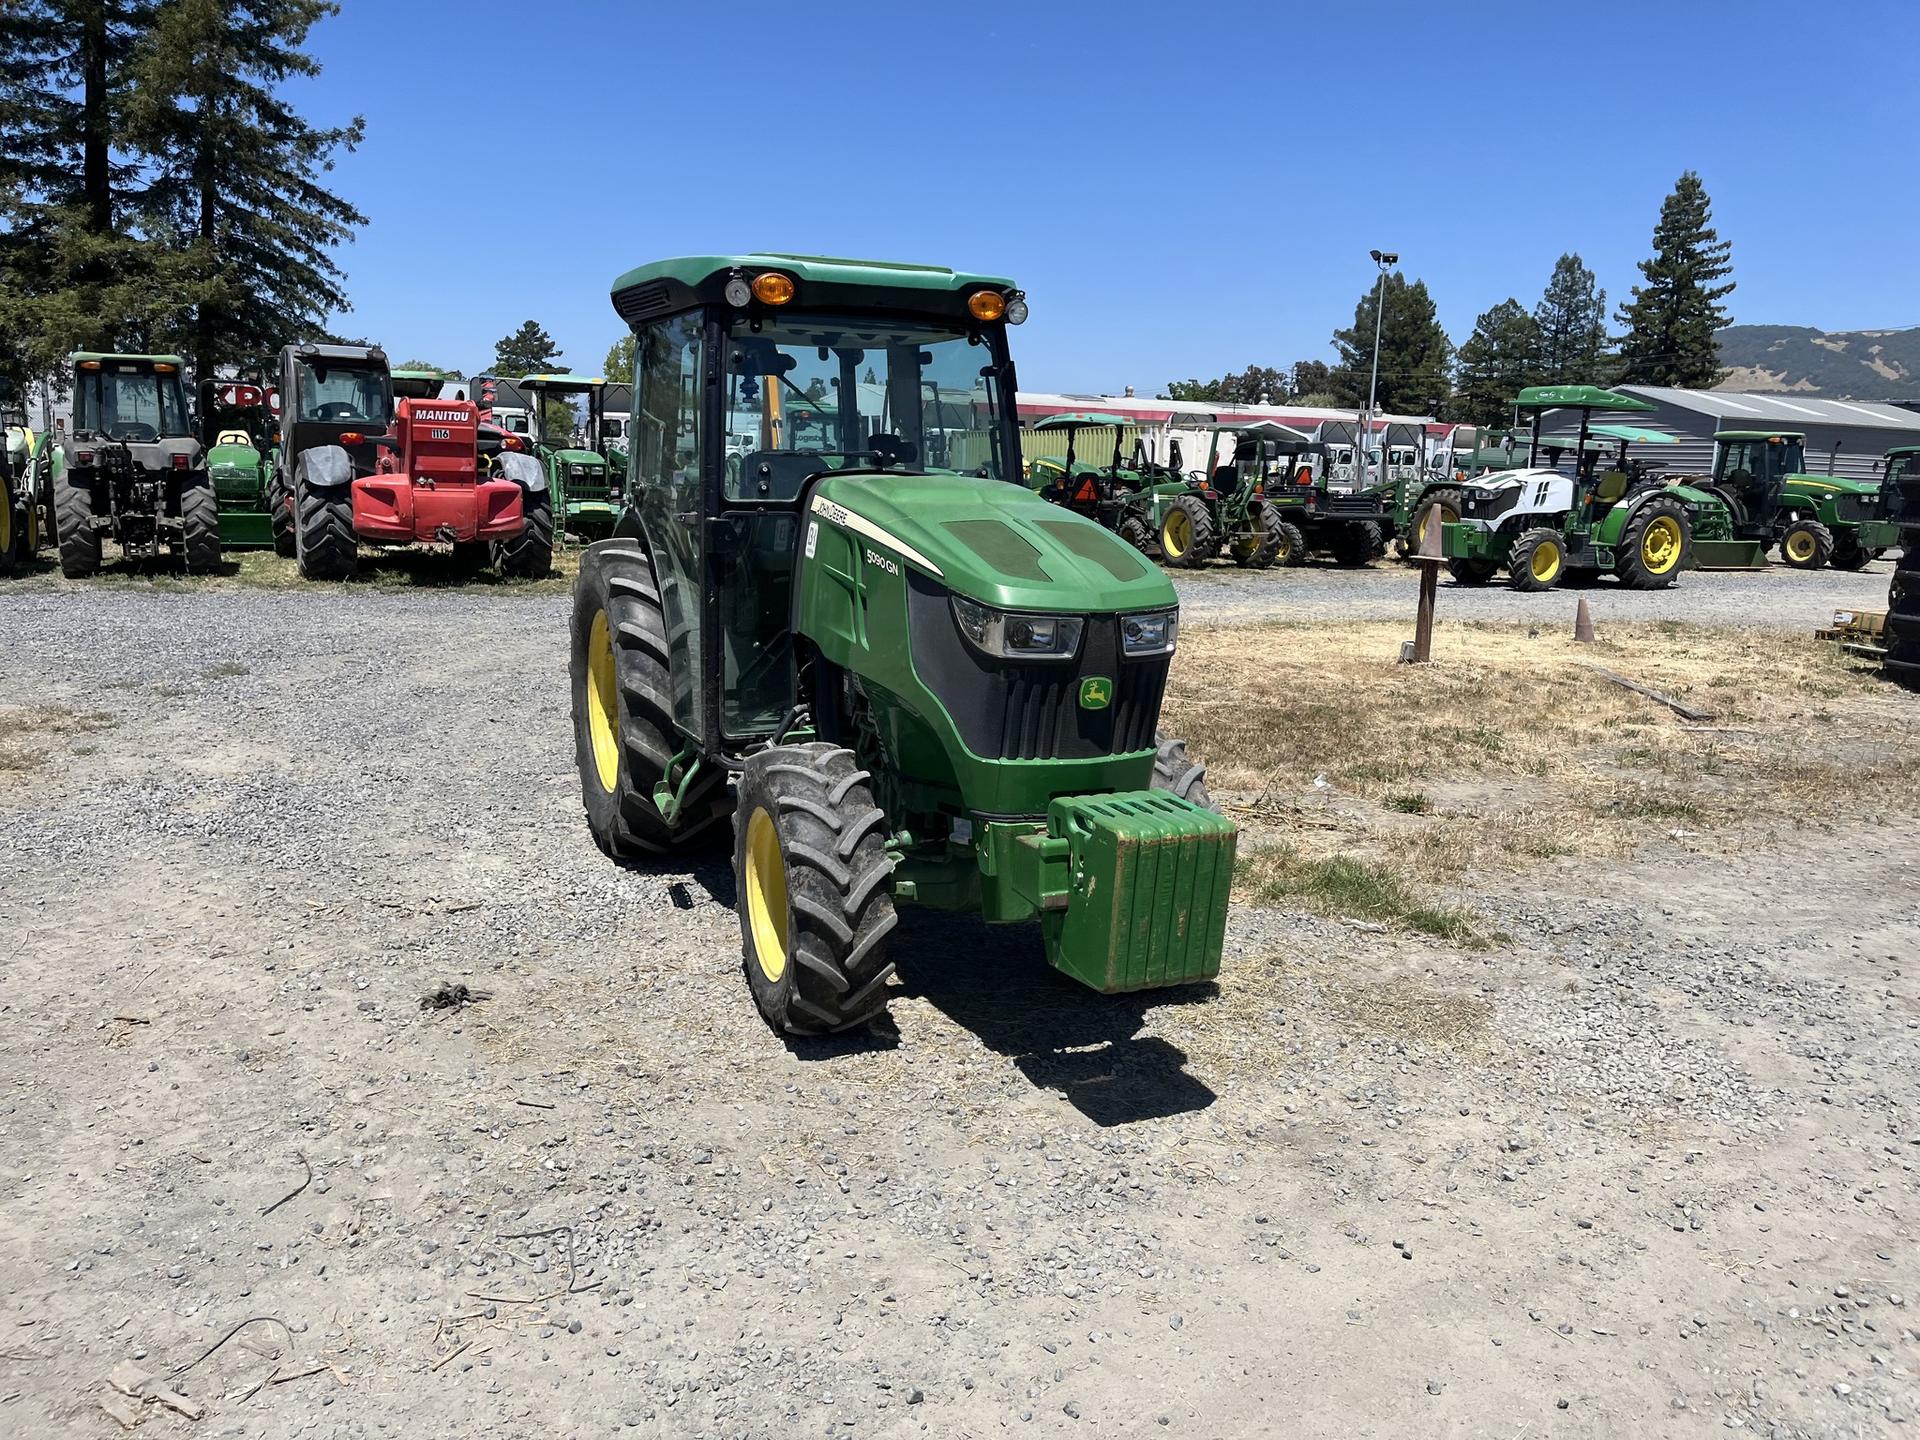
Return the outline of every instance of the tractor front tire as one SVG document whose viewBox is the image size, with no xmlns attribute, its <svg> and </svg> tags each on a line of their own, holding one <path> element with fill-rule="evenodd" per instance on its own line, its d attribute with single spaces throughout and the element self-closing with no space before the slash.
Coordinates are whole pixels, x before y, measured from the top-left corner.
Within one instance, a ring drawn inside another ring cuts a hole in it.
<svg viewBox="0 0 1920 1440">
<path fill-rule="evenodd" d="M 1418 505 L 1410 519 L 1407 532 L 1397 541 L 1399 553 L 1404 557 L 1416 556 L 1424 539 L 1426 525 L 1436 518 L 1441 524 L 1458 522 L 1464 510 L 1464 492 L 1458 488 L 1444 487 L 1430 492 Z"/>
<path fill-rule="evenodd" d="M 1780 550 L 1782 558 L 1789 567 L 1804 570 L 1817 570 L 1825 566 L 1835 551 L 1834 537 L 1826 526 L 1817 520 L 1803 519 L 1792 523 L 1781 537 Z"/>
<path fill-rule="evenodd" d="M 1157 558 L 1158 552 L 1152 530 L 1143 518 L 1136 514 L 1127 514 L 1118 521 L 1115 534 L 1148 558 Z"/>
<path fill-rule="evenodd" d="M 1283 568 L 1294 568 L 1303 566 L 1307 563 L 1308 553 L 1307 543 L 1301 529 L 1291 521 L 1282 519 L 1277 527 L 1279 542 L 1274 564 Z"/>
<path fill-rule="evenodd" d="M 743 943 L 743 965 L 756 1006 L 775 1032 L 805 1035 L 829 1034 L 862 1025 L 885 1012 L 893 965 L 887 958 L 887 939 L 897 922 L 890 884 L 892 863 L 886 852 L 887 823 L 852 752 L 823 742 L 773 746 L 749 756 L 739 776 L 735 814 L 735 870 Z"/>
<path fill-rule="evenodd" d="M 1220 813 L 1219 807 L 1212 799 L 1204 779 L 1207 767 L 1192 761 L 1182 741 L 1156 734 L 1156 748 L 1151 789 L 1166 791 L 1214 813 Z"/>
<path fill-rule="evenodd" d="M 554 543 L 554 523 L 551 502 L 547 494 L 523 492 L 524 528 L 520 535 L 494 543 L 493 560 L 495 568 L 502 577 L 535 580 L 547 578 L 551 574 Z"/>
<path fill-rule="evenodd" d="M 266 502 L 275 554 L 283 558 L 293 558 L 296 553 L 296 535 L 291 493 L 279 473 L 275 471 L 269 479 L 266 491 Z"/>
<path fill-rule="evenodd" d="M 608 856 L 624 862 L 659 857 L 687 849 L 712 831 L 729 811 L 724 770 L 704 766 L 690 785 L 673 824 L 666 823 L 655 804 L 654 791 L 676 755 L 666 627 L 651 563 L 639 543 L 629 538 L 598 542 L 586 551 L 575 588 L 571 632 L 572 713 L 584 808 L 594 840 Z"/>
<path fill-rule="evenodd" d="M 1212 514 L 1204 503 L 1191 495 L 1179 495 L 1172 499 L 1162 520 L 1158 537 L 1164 564 L 1186 568 L 1200 568 L 1219 549 Z"/>
<path fill-rule="evenodd" d="M 1863 570 L 1876 558 L 1875 552 L 1860 545 L 1851 531 L 1835 537 L 1834 548 L 1828 562 L 1835 569 L 1852 572 Z"/>
<path fill-rule="evenodd" d="M 86 488 L 70 483 L 64 476 L 55 482 L 54 495 L 55 523 L 62 575 L 71 579 L 83 578 L 93 575 L 100 567 L 102 555 L 101 535 L 94 525 L 91 493 Z"/>
<path fill-rule="evenodd" d="M 29 507 L 16 507 L 13 482 L 7 474 L 4 460 L 0 460 L 0 575 L 10 575 L 31 553 L 28 538 L 28 522 L 31 512 Z"/>
<path fill-rule="evenodd" d="M 1232 539 L 1229 545 L 1231 557 L 1242 568 L 1268 569 L 1277 562 L 1284 540 L 1281 530 L 1284 523 L 1277 508 L 1268 503 L 1257 501 L 1249 507 L 1246 518 L 1247 530 Z"/>
<path fill-rule="evenodd" d="M 1566 571 L 1566 555 L 1564 541 L 1560 532 L 1545 528 L 1534 528 L 1523 533 L 1509 552 L 1508 573 L 1511 586 L 1518 591 L 1536 593 L 1549 590 L 1559 583 Z"/>
<path fill-rule="evenodd" d="M 1690 564 L 1692 548 L 1691 526 L 1683 506 L 1676 499 L 1657 497 L 1643 502 L 1628 520 L 1616 549 L 1615 571 L 1622 583 L 1631 589 L 1648 590 L 1670 587 Z"/>
<path fill-rule="evenodd" d="M 181 493 L 182 546 L 181 553 L 186 573 L 190 575 L 208 575 L 218 568 L 221 558 L 217 495 L 210 483 L 185 486 Z"/>
<path fill-rule="evenodd" d="M 1334 530 L 1329 547 L 1336 564 L 1344 568 L 1359 568 L 1370 564 L 1381 548 L 1381 532 L 1377 523 L 1370 521 L 1350 521 L 1341 524 Z"/>
<path fill-rule="evenodd" d="M 296 556 L 300 575 L 307 580 L 340 581 L 352 579 L 357 571 L 357 536 L 353 526 L 351 495 L 345 489 L 312 487 L 302 478 L 296 478 L 294 495 Z"/>
<path fill-rule="evenodd" d="M 1482 586 L 1489 583 L 1498 570 L 1497 562 L 1490 559 L 1455 559 L 1447 562 L 1449 573 L 1457 584 L 1474 587 Z"/>
</svg>

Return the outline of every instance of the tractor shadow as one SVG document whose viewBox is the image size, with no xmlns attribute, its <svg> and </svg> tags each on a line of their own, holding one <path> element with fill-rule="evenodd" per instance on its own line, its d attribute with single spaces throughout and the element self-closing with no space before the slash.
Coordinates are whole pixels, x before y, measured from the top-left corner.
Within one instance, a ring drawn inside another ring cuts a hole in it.
<svg viewBox="0 0 1920 1440">
<path fill-rule="evenodd" d="M 1211 983 L 1113 995 L 1098 994 L 1046 965 L 1038 926 L 989 926 L 975 919 L 904 908 L 891 947 L 903 996 L 925 1000 L 996 1052 L 1008 1056 L 1035 1087 L 1054 1090 L 1097 1125 L 1112 1127 L 1202 1110 L 1218 1099 L 1214 1090 L 1185 1069 L 1187 1054 L 1161 1037 L 1139 1035 L 1150 1008 L 1203 1002 L 1218 993 Z"/>
</svg>

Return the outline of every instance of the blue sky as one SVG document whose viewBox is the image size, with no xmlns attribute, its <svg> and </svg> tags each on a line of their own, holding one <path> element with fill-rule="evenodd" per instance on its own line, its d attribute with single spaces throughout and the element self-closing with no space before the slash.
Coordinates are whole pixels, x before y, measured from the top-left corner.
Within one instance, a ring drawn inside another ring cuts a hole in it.
<svg viewBox="0 0 1920 1440">
<path fill-rule="evenodd" d="M 1327 339 L 1371 280 L 1370 247 L 1399 250 L 1408 275 L 1426 280 L 1457 343 L 1481 310 L 1512 293 L 1531 306 L 1563 250 L 1582 253 L 1615 304 L 1637 278 L 1661 200 L 1684 168 L 1701 172 L 1735 257 L 1735 320 L 1845 328 L 1920 324 L 1913 56 L 1920 51 L 1920 6 L 1890 3 L 1619 3 L 1603 6 L 1410 3 L 1315 5 L 971 4 L 663 5 L 594 0 L 349 0 L 312 40 L 325 72 L 297 95 L 316 122 L 366 115 L 367 140 L 333 178 L 371 223 L 341 254 L 355 311 L 337 323 L 406 356 L 469 370 L 490 361 L 494 340 L 533 317 L 555 334 L 572 369 L 595 369 L 618 331 L 607 283 L 627 267 L 666 255 L 775 249 L 940 263 L 1014 276 L 1033 302 L 1016 351 L 1023 388 L 1153 392 L 1171 379 L 1329 355 Z"/>
</svg>

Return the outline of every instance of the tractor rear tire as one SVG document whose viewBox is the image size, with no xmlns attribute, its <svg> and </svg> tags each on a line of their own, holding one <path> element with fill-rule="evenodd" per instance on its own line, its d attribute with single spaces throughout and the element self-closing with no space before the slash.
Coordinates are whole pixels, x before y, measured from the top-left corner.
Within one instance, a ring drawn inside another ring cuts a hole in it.
<svg viewBox="0 0 1920 1440">
<path fill-rule="evenodd" d="M 0 459 L 0 576 L 10 575 L 31 553 L 27 536 L 30 508 L 16 505 L 14 482 L 7 474 L 4 459 Z"/>
<path fill-rule="evenodd" d="M 1338 525 L 1333 532 L 1329 547 L 1336 564 L 1344 568 L 1359 568 L 1369 565 L 1381 549 L 1381 532 L 1377 523 L 1370 521 L 1350 521 Z"/>
<path fill-rule="evenodd" d="M 1876 557 L 1875 552 L 1860 545 L 1852 532 L 1845 532 L 1835 538 L 1834 550 L 1829 558 L 1829 564 L 1837 570 L 1857 572 L 1866 568 Z"/>
<path fill-rule="evenodd" d="M 1616 549 L 1615 572 L 1626 587 L 1639 590 L 1651 590 L 1670 587 L 1690 564 L 1692 549 L 1691 525 L 1679 500 L 1657 496 L 1642 503 L 1627 522 Z"/>
<path fill-rule="evenodd" d="M 745 972 L 756 1006 L 775 1032 L 804 1035 L 830 1034 L 862 1025 L 885 1013 L 894 966 L 887 958 L 887 938 L 898 922 L 889 883 L 893 865 L 884 849 L 889 827 L 868 786 L 869 776 L 851 751 L 823 742 L 773 746 L 749 756 L 738 778 L 734 855 Z"/>
<path fill-rule="evenodd" d="M 523 493 L 524 528 L 520 535 L 495 543 L 493 547 L 493 565 L 502 577 L 537 580 L 551 576 L 554 541 L 554 525 L 551 501 L 545 493 Z"/>
<path fill-rule="evenodd" d="M 101 535 L 93 523 L 92 496 L 87 489 L 71 483 L 63 477 L 55 482 L 54 493 L 55 522 L 62 574 L 69 579 L 85 578 L 94 574 L 100 567 L 102 555 Z"/>
<path fill-rule="evenodd" d="M 1456 583 L 1465 586 L 1478 587 L 1489 583 L 1499 569 L 1495 560 L 1455 559 L 1447 562 L 1449 572 Z"/>
<path fill-rule="evenodd" d="M 1509 552 L 1508 573 L 1512 588 L 1521 592 L 1537 593 L 1549 590 L 1559 583 L 1566 570 L 1566 554 L 1564 540 L 1560 532 L 1542 527 L 1528 530 L 1521 535 Z"/>
<path fill-rule="evenodd" d="M 283 558 L 293 558 L 296 553 L 296 537 L 291 494 L 277 470 L 269 479 L 266 491 L 266 500 L 275 554 Z"/>
<path fill-rule="evenodd" d="M 1284 542 L 1281 527 L 1285 524 L 1277 508 L 1266 502 L 1257 501 L 1250 505 L 1247 515 L 1249 530 L 1229 542 L 1229 551 L 1234 562 L 1243 568 L 1267 569 L 1275 565 Z"/>
<path fill-rule="evenodd" d="M 651 563 L 638 541 L 615 539 L 597 543 L 586 550 L 575 589 L 571 630 L 572 715 L 584 807 L 593 839 L 608 856 L 625 863 L 684 851 L 714 830 L 730 809 L 724 770 L 704 766 L 691 783 L 672 826 L 662 819 L 652 794 L 679 750 L 674 723 L 666 626 Z"/>
<path fill-rule="evenodd" d="M 1138 514 L 1128 514 L 1120 519 L 1115 532 L 1118 537 L 1149 558 L 1157 558 L 1159 553 L 1152 530 Z"/>
<path fill-rule="evenodd" d="M 185 572 L 190 575 L 212 574 L 219 566 L 221 558 L 217 495 L 211 484 L 193 484 L 183 488 L 181 494 L 182 547 L 181 551 Z"/>
<path fill-rule="evenodd" d="M 1274 563 L 1281 568 L 1296 568 L 1307 564 L 1307 545 L 1303 532 L 1293 522 L 1282 519 L 1277 528 L 1279 543 Z"/>
<path fill-rule="evenodd" d="M 1171 500 L 1162 519 L 1158 539 L 1164 565 L 1200 569 L 1218 551 L 1218 541 L 1211 512 L 1203 502 L 1190 495 L 1178 495 Z"/>
<path fill-rule="evenodd" d="M 1811 571 L 1823 568 L 1834 553 L 1835 543 L 1831 531 L 1817 520 L 1803 519 L 1792 523 L 1783 534 L 1780 541 L 1781 558 L 1792 568 Z"/>
<path fill-rule="evenodd" d="M 325 581 L 342 581 L 352 579 L 357 571 L 357 536 L 354 529 L 350 494 L 344 490 L 312 488 L 304 479 L 295 478 L 295 533 L 298 570 L 303 579 Z"/>
<path fill-rule="evenodd" d="M 1440 523 L 1456 523 L 1464 510 L 1464 492 L 1458 488 L 1444 487 L 1430 492 L 1418 505 L 1410 518 L 1407 532 L 1397 541 L 1399 553 L 1405 558 L 1418 554 L 1424 535 L 1425 524 L 1437 513 Z"/>
<path fill-rule="evenodd" d="M 1187 751 L 1183 741 L 1156 734 L 1156 748 L 1151 789 L 1166 791 L 1214 813 L 1221 813 L 1219 807 L 1212 799 L 1204 780 L 1206 767 L 1193 761 Z"/>
</svg>

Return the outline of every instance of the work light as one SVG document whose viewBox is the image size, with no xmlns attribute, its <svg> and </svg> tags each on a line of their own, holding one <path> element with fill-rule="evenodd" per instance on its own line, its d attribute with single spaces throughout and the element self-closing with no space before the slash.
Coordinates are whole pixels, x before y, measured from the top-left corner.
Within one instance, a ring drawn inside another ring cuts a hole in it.
<svg viewBox="0 0 1920 1440">
<path fill-rule="evenodd" d="M 1178 609 L 1131 615 L 1122 618 L 1121 629 L 1123 652 L 1129 656 L 1172 654 L 1177 643 Z"/>
<path fill-rule="evenodd" d="M 952 608 L 961 631 L 976 648 L 994 658 L 1025 659 L 1069 659 L 1077 652 L 1084 625 L 1084 617 L 1034 614 L 1010 614 L 956 595 L 952 597 Z"/>
<path fill-rule="evenodd" d="M 727 281 L 723 294 L 727 303 L 736 308 L 743 308 L 751 301 L 752 293 L 744 277 L 736 274 Z"/>
<path fill-rule="evenodd" d="M 1022 325 L 1028 317 L 1029 308 L 1022 292 L 1015 292 L 1006 305 L 1005 318 L 1010 325 Z"/>
</svg>

